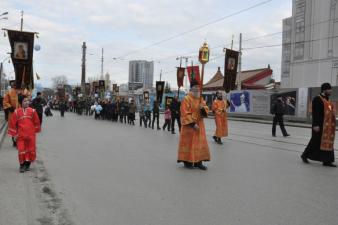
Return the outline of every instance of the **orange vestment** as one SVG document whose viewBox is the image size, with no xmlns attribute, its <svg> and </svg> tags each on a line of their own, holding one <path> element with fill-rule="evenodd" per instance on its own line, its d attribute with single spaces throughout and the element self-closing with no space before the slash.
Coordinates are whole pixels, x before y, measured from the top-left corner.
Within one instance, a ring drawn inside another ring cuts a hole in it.
<svg viewBox="0 0 338 225">
<path fill-rule="evenodd" d="M 215 115 L 216 130 L 214 136 L 218 137 L 219 138 L 228 136 L 228 127 L 227 114 L 226 110 L 229 106 L 226 101 L 215 99 L 212 106 L 212 110 L 214 111 Z"/>
<path fill-rule="evenodd" d="M 324 109 L 324 114 L 323 131 L 321 141 L 321 145 L 320 149 L 324 151 L 333 151 L 334 149 L 334 144 L 336 125 L 336 120 L 335 116 L 334 107 L 332 103 L 324 98 L 320 96 L 321 100 L 323 101 Z"/>
<path fill-rule="evenodd" d="M 19 104 L 18 103 L 18 95 L 16 89 L 12 88 L 5 94 L 3 101 L 3 108 L 6 109 L 10 109 L 8 108 L 13 107 L 14 109 L 18 108 Z M 8 121 L 9 122 L 11 118 L 12 112 L 9 112 Z"/>
<path fill-rule="evenodd" d="M 178 157 L 178 162 L 187 162 L 194 163 L 204 161 L 210 161 L 210 154 L 206 136 L 205 128 L 203 119 L 201 116 L 200 102 L 200 98 L 195 98 L 191 93 L 185 97 L 181 104 L 181 118 L 182 126 L 180 134 L 179 142 Z M 199 126 L 199 130 L 195 130 L 193 127 L 193 124 L 197 124 Z M 203 101 L 204 108 L 208 113 L 208 108 Z"/>
<path fill-rule="evenodd" d="M 29 107 L 25 109 L 21 108 L 16 109 L 12 116 L 10 122 L 9 120 L 8 134 L 13 137 L 17 137 L 17 144 L 18 154 L 20 165 L 26 161 L 33 162 L 36 158 L 36 133 L 40 132 L 41 129 L 38 115 L 35 110 Z"/>
</svg>

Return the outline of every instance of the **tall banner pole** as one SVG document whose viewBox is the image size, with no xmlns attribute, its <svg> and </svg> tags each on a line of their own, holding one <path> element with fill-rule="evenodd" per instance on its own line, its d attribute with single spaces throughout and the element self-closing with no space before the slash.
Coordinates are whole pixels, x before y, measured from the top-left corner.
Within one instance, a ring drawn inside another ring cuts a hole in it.
<svg viewBox="0 0 338 225">
<path fill-rule="evenodd" d="M 201 74 L 200 89 L 200 102 L 202 102 L 202 97 L 203 87 L 204 73 L 205 64 L 202 64 Z"/>
<path fill-rule="evenodd" d="M 179 101 L 180 90 L 180 86 L 178 86 L 178 93 L 177 97 L 178 95 L 178 99 Z M 182 66 L 182 57 L 180 57 L 180 69 Z"/>
</svg>

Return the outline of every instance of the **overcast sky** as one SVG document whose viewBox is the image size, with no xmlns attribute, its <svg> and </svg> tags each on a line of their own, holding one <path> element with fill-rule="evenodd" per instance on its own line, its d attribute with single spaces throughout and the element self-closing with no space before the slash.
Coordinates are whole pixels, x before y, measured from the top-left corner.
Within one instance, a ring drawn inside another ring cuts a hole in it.
<svg viewBox="0 0 338 225">
<path fill-rule="evenodd" d="M 272 0 L 260 6 L 238 14 L 152 47 L 141 49 L 152 44 L 192 29 L 263 2 L 263 0 L 166 0 L 66 0 L 0 0 L 1 12 L 9 11 L 9 20 L 0 20 L 0 27 L 12 29 L 20 29 L 20 11 L 24 10 L 24 30 L 40 32 L 39 38 L 34 41 L 41 46 L 41 51 L 34 51 L 34 68 L 41 78 L 40 82 L 45 86 L 50 86 L 52 76 L 66 75 L 72 85 L 81 82 L 81 47 L 83 42 L 87 42 L 87 76 L 99 76 L 101 72 L 101 49 L 104 48 L 104 73 L 108 72 L 113 80 L 120 84 L 128 82 L 128 60 L 154 60 L 154 80 L 158 80 L 161 68 L 163 72 L 163 79 L 170 82 L 172 87 L 176 87 L 176 72 L 175 68 L 180 62 L 176 60 L 176 56 L 194 56 L 188 60 L 197 63 L 198 49 L 206 39 L 211 49 L 211 58 L 215 58 L 206 65 L 205 83 L 216 73 L 218 67 L 224 68 L 223 47 L 230 47 L 231 39 L 234 34 L 234 49 L 238 49 L 239 32 L 243 34 L 243 40 L 282 31 L 282 19 L 292 15 L 292 0 Z M 276 79 L 280 81 L 281 46 L 268 48 L 244 49 L 270 45 L 282 44 L 282 32 L 277 34 L 254 40 L 243 42 L 243 70 L 263 68 L 270 64 Z M 8 38 L 0 34 L 0 56 L 1 62 L 10 50 Z M 5 63 L 5 72 L 13 76 L 13 68 L 11 64 Z"/>
</svg>

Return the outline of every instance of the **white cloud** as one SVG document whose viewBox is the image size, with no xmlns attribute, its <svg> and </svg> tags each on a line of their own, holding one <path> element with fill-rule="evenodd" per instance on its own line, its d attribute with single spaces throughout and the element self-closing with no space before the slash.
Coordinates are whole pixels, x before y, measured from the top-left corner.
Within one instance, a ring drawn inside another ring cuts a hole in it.
<svg viewBox="0 0 338 225">
<path fill-rule="evenodd" d="M 282 19 L 291 15 L 291 1 L 279 0 L 275 2 L 281 6 L 269 5 L 252 10 L 179 37 L 159 45 L 139 51 L 126 57 L 121 61 L 113 61 L 112 58 L 122 56 L 129 52 L 191 29 L 212 20 L 225 16 L 259 2 L 250 0 L 238 1 L 234 4 L 229 5 L 230 0 L 205 0 L 201 1 L 187 0 L 176 1 L 172 0 L 165 0 L 161 1 L 153 0 L 134 1 L 130 0 L 77 0 L 70 1 L 64 0 L 27 0 L 23 3 L 18 0 L 2 0 L 4 8 L 10 12 L 10 20 L 4 24 L 5 27 L 19 22 L 19 12 L 22 7 L 25 12 L 25 27 L 40 32 L 40 38 L 35 42 L 42 46 L 41 52 L 35 52 L 35 69 L 43 78 L 42 83 L 48 85 L 52 76 L 63 74 L 69 77 L 72 82 L 80 81 L 81 67 L 81 46 L 83 41 L 87 41 L 87 52 L 93 55 L 87 55 L 87 76 L 97 76 L 100 72 L 101 47 L 105 48 L 105 72 L 109 72 L 114 80 L 120 83 L 128 81 L 128 59 L 140 59 L 155 60 L 155 78 L 157 78 L 161 69 L 165 72 L 164 78 L 171 82 L 172 86 L 176 86 L 175 67 L 179 64 L 175 57 L 187 53 L 196 55 L 199 47 L 206 38 L 211 47 L 213 56 L 222 54 L 222 46 L 231 42 L 231 35 L 235 34 L 235 49 L 238 49 L 238 34 L 242 31 L 244 39 L 275 32 L 281 31 Z M 280 63 L 281 48 L 269 48 L 246 51 L 243 56 L 243 69 L 249 69 L 267 66 L 269 64 L 279 67 Z M 281 42 L 281 35 L 274 36 L 243 43 L 244 47 L 262 46 Z M 207 64 L 206 81 L 216 72 L 218 66 L 222 66 L 224 59 L 220 58 Z M 8 51 L 8 40 L 0 37 L 1 56 Z M 11 67 L 7 65 L 5 69 L 10 72 Z M 191 58 L 196 62 L 196 58 Z"/>
</svg>

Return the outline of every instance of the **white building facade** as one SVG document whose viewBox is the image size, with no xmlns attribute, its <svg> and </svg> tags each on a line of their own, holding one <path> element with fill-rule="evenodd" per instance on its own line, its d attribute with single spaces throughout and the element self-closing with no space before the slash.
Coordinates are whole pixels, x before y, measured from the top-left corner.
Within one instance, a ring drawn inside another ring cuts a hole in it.
<svg viewBox="0 0 338 225">
<path fill-rule="evenodd" d="M 129 83 L 141 83 L 143 84 L 143 88 L 149 88 L 153 87 L 154 71 L 154 64 L 151 60 L 151 62 L 143 60 L 135 60 L 133 61 L 129 61 Z"/>
<path fill-rule="evenodd" d="M 338 0 L 293 0 L 292 17 L 283 20 L 283 43 L 282 54 L 281 77 L 281 82 L 282 88 L 318 87 L 324 82 L 328 82 L 335 86 L 338 85 Z"/>
</svg>

